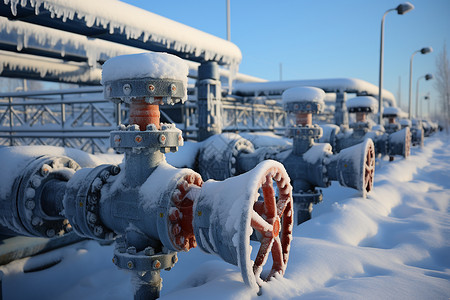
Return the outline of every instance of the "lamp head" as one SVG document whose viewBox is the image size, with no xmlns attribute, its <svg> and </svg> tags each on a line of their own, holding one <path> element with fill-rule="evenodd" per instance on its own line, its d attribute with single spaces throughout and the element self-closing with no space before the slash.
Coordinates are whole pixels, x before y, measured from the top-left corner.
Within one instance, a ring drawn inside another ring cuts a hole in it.
<svg viewBox="0 0 450 300">
<path fill-rule="evenodd" d="M 425 54 L 433 52 L 433 51 L 432 47 L 425 47 L 420 50 L 421 54 Z"/>
<path fill-rule="evenodd" d="M 425 78 L 426 80 L 430 80 L 434 78 L 433 74 L 429 74 L 431 73 L 427 74 L 426 73 Z"/>
<path fill-rule="evenodd" d="M 402 15 L 414 9 L 414 5 L 409 2 L 405 2 L 401 4 L 400 4 L 396 7 L 397 13 L 400 15 Z"/>
</svg>

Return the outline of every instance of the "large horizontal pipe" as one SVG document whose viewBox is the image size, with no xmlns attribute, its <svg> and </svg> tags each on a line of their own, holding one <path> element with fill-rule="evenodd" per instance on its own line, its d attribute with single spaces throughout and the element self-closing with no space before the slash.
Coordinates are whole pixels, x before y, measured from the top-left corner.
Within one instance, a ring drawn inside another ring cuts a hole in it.
<svg viewBox="0 0 450 300">
<path fill-rule="evenodd" d="M 119 1 L 95 0 L 97 1 L 83 0 L 64 2 L 53 0 L 46 0 L 42 1 L 10 1 L 10 5 L 0 4 L 0 14 L 12 20 L 19 20 L 65 31 L 131 46 L 151 51 L 166 52 L 194 61 L 200 62 L 208 60 L 214 60 L 221 64 L 233 65 L 241 63 L 242 57 L 240 49 L 234 44 L 228 41 L 191 27 Z"/>
<path fill-rule="evenodd" d="M 334 78 L 330 79 L 301 80 L 279 81 L 243 83 L 235 83 L 233 90 L 237 95 L 250 96 L 257 96 L 262 93 L 269 95 L 281 95 L 286 90 L 293 87 L 304 86 L 310 86 L 320 88 L 329 93 L 345 92 L 350 93 L 355 93 L 358 95 L 363 95 L 378 96 L 378 87 L 370 83 L 360 79 L 352 78 Z M 390 104 L 390 106 L 396 106 L 396 101 L 394 95 L 390 92 L 386 90 L 383 90 L 384 100 Z"/>
</svg>

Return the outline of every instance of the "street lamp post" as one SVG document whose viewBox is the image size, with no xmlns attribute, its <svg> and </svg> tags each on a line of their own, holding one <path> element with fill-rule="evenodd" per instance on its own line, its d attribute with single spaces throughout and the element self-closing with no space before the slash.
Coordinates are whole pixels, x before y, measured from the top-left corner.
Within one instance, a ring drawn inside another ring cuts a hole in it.
<svg viewBox="0 0 450 300">
<path fill-rule="evenodd" d="M 383 99 L 382 95 L 383 87 L 383 72 L 384 38 L 384 26 L 385 16 L 390 12 L 396 10 L 399 15 L 402 15 L 414 9 L 414 7 L 411 3 L 407 2 L 400 4 L 395 8 L 390 9 L 385 12 L 382 18 L 381 25 L 380 51 L 380 55 L 379 78 L 379 94 L 378 92 L 379 100 L 379 124 L 381 125 L 382 124 L 383 116 L 382 117 L 383 111 Z"/>
<path fill-rule="evenodd" d="M 434 50 L 430 47 L 425 47 L 421 49 L 416 51 L 411 55 L 410 62 L 409 90 L 409 101 L 408 118 L 411 119 L 412 117 L 412 81 L 413 63 L 413 59 L 415 55 L 416 54 L 420 52 L 422 54 L 426 54 L 431 52 Z"/>
<path fill-rule="evenodd" d="M 430 105 L 431 99 L 430 101 L 430 96 L 429 94 L 425 96 L 424 95 L 424 100 L 427 100 L 427 116 L 430 120 L 431 118 Z"/>
<path fill-rule="evenodd" d="M 434 77 L 431 73 L 424 75 L 425 76 L 421 76 L 417 79 L 416 88 L 416 99 L 415 116 L 417 118 L 419 118 L 418 104 L 419 100 L 419 85 L 420 79 L 425 78 L 426 81 L 433 79 Z M 422 111 L 421 114 L 422 116 Z"/>
</svg>

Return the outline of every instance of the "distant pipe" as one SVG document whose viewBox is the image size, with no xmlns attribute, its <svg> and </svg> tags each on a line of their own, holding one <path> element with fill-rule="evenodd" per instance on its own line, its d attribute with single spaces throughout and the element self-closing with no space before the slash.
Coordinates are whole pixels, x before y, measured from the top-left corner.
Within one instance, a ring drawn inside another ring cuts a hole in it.
<svg viewBox="0 0 450 300">
<path fill-rule="evenodd" d="M 230 41 L 231 39 L 230 21 L 230 0 L 227 0 L 226 3 L 226 8 L 227 20 L 226 24 L 227 22 L 227 40 Z"/>
</svg>

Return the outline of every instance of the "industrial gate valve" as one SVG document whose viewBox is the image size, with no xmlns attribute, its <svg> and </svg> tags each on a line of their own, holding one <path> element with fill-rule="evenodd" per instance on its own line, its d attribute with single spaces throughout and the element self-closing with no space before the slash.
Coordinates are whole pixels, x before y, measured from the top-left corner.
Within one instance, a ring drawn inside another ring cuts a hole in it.
<svg viewBox="0 0 450 300">
<path fill-rule="evenodd" d="M 343 129 L 343 132 L 340 132 L 339 128 L 333 128 L 330 132 L 328 137 L 324 137 L 322 141 L 330 142 L 333 147 L 333 152 L 338 153 L 343 149 L 347 148 L 362 142 L 363 141 L 368 138 L 372 139 L 375 144 L 377 139 L 385 133 L 377 130 L 372 130 L 372 124 L 367 115 L 378 110 L 378 102 L 374 97 L 368 96 L 358 96 L 347 101 L 348 112 L 356 114 L 355 121 L 349 125 L 350 130 Z"/>
<path fill-rule="evenodd" d="M 350 113 L 356 113 L 356 122 L 349 125 L 351 130 L 340 131 L 338 127 L 331 128 L 327 136 L 323 137 L 320 141 L 332 143 L 334 153 L 338 153 L 342 150 L 362 142 L 369 138 L 373 140 L 375 147 L 375 153 L 382 155 L 389 155 L 392 159 L 394 155 L 401 155 L 406 158 L 409 154 L 409 142 L 408 138 L 409 132 L 408 128 L 403 129 L 396 131 L 400 129 L 400 124 L 389 124 L 386 130 L 373 130 L 371 122 L 368 117 L 368 114 L 377 111 L 378 102 L 374 97 L 368 96 L 358 96 L 347 101 L 347 106 Z M 397 108 L 388 107 L 384 109 L 389 113 L 397 110 Z"/>
<path fill-rule="evenodd" d="M 410 128 L 411 132 L 411 138 L 412 145 L 418 145 L 423 148 L 425 133 L 425 131 L 421 120 L 415 119 L 411 121 L 406 119 L 409 123 L 407 126 Z M 402 128 L 406 127 L 402 123 Z M 405 119 L 400 120 L 404 122 Z"/>
<path fill-rule="evenodd" d="M 375 159 L 373 142 L 369 139 L 364 142 L 347 149 L 338 155 L 332 155 L 330 144 L 315 144 L 313 140 L 321 137 L 322 129 L 316 125 L 312 125 L 312 112 L 318 113 L 323 107 L 324 92 L 318 88 L 302 87 L 286 90 L 282 97 L 287 111 L 295 114 L 296 125 L 289 128 L 289 135 L 293 137 L 293 147 L 287 150 L 274 147 L 260 147 L 255 149 L 252 143 L 238 135 L 229 133 L 214 136 L 203 142 L 203 145 L 199 152 L 197 160 L 200 174 L 205 178 L 222 179 L 246 172 L 265 159 L 273 159 L 283 163 L 290 177 L 294 190 L 294 202 L 296 206 L 298 224 L 311 218 L 312 204 L 322 201 L 322 192 L 315 187 L 328 187 L 333 180 L 339 181 L 342 185 L 354 188 L 365 194 L 372 191 Z"/>
<path fill-rule="evenodd" d="M 339 181 L 341 185 L 354 188 L 362 192 L 363 196 L 372 190 L 373 186 L 374 167 L 375 163 L 374 146 L 372 140 L 368 139 L 361 143 L 352 147 L 337 155 L 333 155 L 331 145 L 326 143 L 322 144 L 313 142 L 322 136 L 322 129 L 317 125 L 312 125 L 312 113 L 316 114 L 323 110 L 325 93 L 321 89 L 310 87 L 299 87 L 286 90 L 282 96 L 283 104 L 286 112 L 295 115 L 295 125 L 290 127 L 287 132 L 289 136 L 293 136 L 293 147 L 291 153 L 287 155 L 283 153 L 278 154 L 291 177 L 294 190 L 293 196 L 298 216 L 298 224 L 311 218 L 312 204 L 322 200 L 321 191 L 317 191 L 315 187 L 328 187 L 332 181 Z"/>
<path fill-rule="evenodd" d="M 206 252 L 216 254 L 226 261 L 240 267 L 244 282 L 254 289 L 261 283 L 261 271 L 271 252 L 273 262 L 265 281 L 278 274 L 283 275 L 287 264 L 292 236 L 293 213 L 292 190 L 289 177 L 281 164 L 274 161 L 266 161 L 259 164 L 250 172 L 222 182 L 212 181 L 203 182 L 201 176 L 192 170 L 174 168 L 166 163 L 164 153 L 170 151 L 175 152 L 183 143 L 181 132 L 172 124 L 160 124 L 159 105 L 174 103 L 186 99 L 186 91 L 188 67 L 180 58 L 164 53 L 147 53 L 113 58 L 105 63 L 103 69 L 104 94 L 107 99 L 128 103 L 130 107 L 129 126 L 120 125 L 118 130 L 111 132 L 110 145 L 117 151 L 126 153 L 122 165 L 100 165 L 93 168 L 81 168 L 72 158 L 43 156 L 33 153 L 15 154 L 13 148 L 0 148 L 0 158 L 5 159 L 13 178 L 0 186 L 0 221 L 6 228 L 0 227 L 0 231 L 24 235 L 49 237 L 64 232 L 67 226 L 80 236 L 100 240 L 117 240 L 113 261 L 118 267 L 132 272 L 135 299 L 153 299 L 159 297 L 161 285 L 160 269 L 170 269 L 177 261 L 177 251 L 188 251 L 198 245 Z M 254 263 L 251 259 L 250 237 L 254 230 L 260 235 L 260 247 Z M 19 160 L 18 171 L 14 169 Z M 8 163 L 11 158 L 14 164 Z"/>
<path fill-rule="evenodd" d="M 389 134 L 388 152 L 390 157 L 390 161 L 394 160 L 394 155 L 401 155 L 405 158 L 410 155 L 411 137 L 411 133 L 409 127 L 406 127 L 402 129 L 400 124 L 396 122 L 396 119 L 401 116 L 402 112 L 400 108 L 394 107 L 388 107 L 383 110 L 383 117 L 388 119 L 388 123 L 384 127 L 387 134 Z"/>
</svg>

